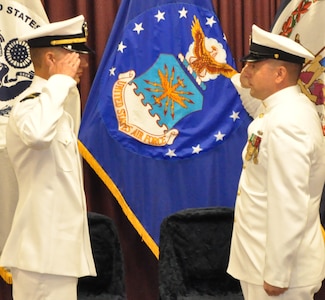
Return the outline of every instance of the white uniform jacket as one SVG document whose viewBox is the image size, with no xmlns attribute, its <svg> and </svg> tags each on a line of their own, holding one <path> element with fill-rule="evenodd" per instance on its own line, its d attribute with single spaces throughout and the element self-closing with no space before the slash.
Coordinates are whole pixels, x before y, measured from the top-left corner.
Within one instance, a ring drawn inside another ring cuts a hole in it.
<svg viewBox="0 0 325 300">
<path fill-rule="evenodd" d="M 246 154 L 254 149 L 252 145 L 243 149 L 243 168 L 239 184 L 235 210 L 235 217 L 228 271 L 233 277 L 253 284 L 260 285 L 265 281 L 272 285 L 280 287 L 300 287 L 320 283 L 325 277 L 325 253 L 324 242 L 321 232 L 319 210 L 321 195 L 325 177 L 325 146 L 319 118 L 314 105 L 306 96 L 301 93 L 298 86 L 293 86 L 277 92 L 263 101 L 264 105 L 253 105 L 252 115 L 256 117 L 248 129 L 248 137 L 258 150 L 257 156 Z"/>
<path fill-rule="evenodd" d="M 25 94 L 42 93 L 34 98 L 18 101 L 15 105 L 10 115 L 7 132 L 7 149 L 17 177 L 19 189 L 19 199 L 10 233 L 0 259 L 0 266 L 13 267 L 34 272 L 79 277 L 96 274 L 92 253 L 88 228 L 86 204 L 83 183 L 81 164 L 72 117 L 64 110 L 69 92 L 75 88 L 76 82 L 68 75 L 52 75 L 48 81 L 35 76 L 32 84 Z"/>
</svg>

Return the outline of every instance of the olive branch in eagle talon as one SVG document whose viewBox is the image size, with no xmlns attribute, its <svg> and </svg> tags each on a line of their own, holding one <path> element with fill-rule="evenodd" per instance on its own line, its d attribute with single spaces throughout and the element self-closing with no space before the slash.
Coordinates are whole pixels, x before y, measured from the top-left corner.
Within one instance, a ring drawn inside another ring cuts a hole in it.
<svg viewBox="0 0 325 300">
<path fill-rule="evenodd" d="M 166 115 L 169 107 L 170 107 L 171 113 L 173 120 L 175 115 L 174 109 L 175 111 L 175 102 L 183 108 L 187 108 L 186 102 L 191 104 L 195 102 L 188 98 L 182 95 L 193 95 L 193 93 L 188 91 L 182 90 L 178 90 L 180 87 L 185 88 L 184 79 L 181 79 L 178 75 L 174 84 L 175 74 L 175 70 L 173 66 L 170 77 L 169 76 L 169 71 L 166 63 L 164 66 L 165 74 L 160 70 L 158 70 L 158 75 L 160 79 L 160 82 L 154 82 L 147 80 L 144 81 L 150 85 L 154 86 L 154 88 L 146 88 L 147 91 L 155 93 L 161 93 L 161 95 L 159 96 L 152 95 L 155 101 L 155 103 L 162 107 L 162 103 L 165 99 L 164 110 L 164 115 Z"/>
</svg>

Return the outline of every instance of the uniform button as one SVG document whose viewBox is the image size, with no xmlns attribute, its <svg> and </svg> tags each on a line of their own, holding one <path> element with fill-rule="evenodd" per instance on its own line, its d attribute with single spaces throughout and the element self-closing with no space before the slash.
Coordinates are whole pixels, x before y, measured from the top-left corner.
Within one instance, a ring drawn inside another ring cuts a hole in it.
<svg viewBox="0 0 325 300">
<path fill-rule="evenodd" d="M 239 189 L 237 192 L 237 196 L 239 196 L 241 194 L 241 190 Z"/>
</svg>

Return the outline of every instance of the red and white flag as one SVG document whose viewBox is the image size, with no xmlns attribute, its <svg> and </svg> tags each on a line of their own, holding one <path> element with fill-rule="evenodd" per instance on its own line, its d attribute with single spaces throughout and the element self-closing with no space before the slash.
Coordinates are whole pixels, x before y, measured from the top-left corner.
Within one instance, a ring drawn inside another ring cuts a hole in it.
<svg viewBox="0 0 325 300">
<path fill-rule="evenodd" d="M 324 32 L 325 24 L 325 1 L 321 0 L 292 0 L 290 1 L 286 1 L 284 7 L 274 25 L 272 32 L 278 34 L 286 36 L 297 41 L 314 54 L 316 58 L 312 61 L 307 61 L 303 68 L 299 83 L 302 90 L 308 97 L 312 101 L 316 104 L 322 123 L 324 135 L 325 135 L 325 110 L 324 106 L 325 94 L 325 36 Z"/>
</svg>

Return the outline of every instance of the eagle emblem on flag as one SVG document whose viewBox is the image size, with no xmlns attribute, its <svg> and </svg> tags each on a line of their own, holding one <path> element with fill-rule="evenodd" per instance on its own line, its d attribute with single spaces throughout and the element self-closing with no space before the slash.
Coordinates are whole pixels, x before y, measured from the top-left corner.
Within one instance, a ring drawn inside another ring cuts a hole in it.
<svg viewBox="0 0 325 300">
<path fill-rule="evenodd" d="M 119 132 L 125 134 L 129 137 L 147 145 L 159 147 L 173 145 L 182 130 L 176 125 L 190 115 L 203 109 L 205 99 L 204 92 L 207 88 L 207 81 L 215 81 L 219 76 L 230 78 L 238 72 L 227 62 L 227 53 L 222 43 L 214 36 L 206 35 L 197 16 L 193 15 L 192 21 L 187 28 L 188 42 L 184 52 L 173 53 L 160 53 L 155 61 L 145 70 L 140 74 L 135 68 L 131 68 L 125 72 L 120 73 L 112 88 L 112 98 Z M 126 52 L 128 47 L 121 41 L 119 48 L 122 53 Z M 135 23 L 137 32 L 141 33 L 142 25 Z M 145 47 L 143 51 L 148 51 Z"/>
</svg>

